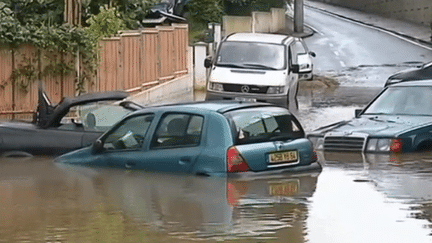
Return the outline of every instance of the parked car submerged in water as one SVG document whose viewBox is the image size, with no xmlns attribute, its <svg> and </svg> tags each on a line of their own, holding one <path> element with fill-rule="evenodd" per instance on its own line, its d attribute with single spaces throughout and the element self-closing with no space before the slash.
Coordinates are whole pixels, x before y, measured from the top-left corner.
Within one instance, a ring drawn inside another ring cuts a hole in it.
<svg viewBox="0 0 432 243">
<path fill-rule="evenodd" d="M 106 166 L 153 171 L 180 172 L 202 175 L 223 175 L 236 173 L 244 175 L 253 174 L 265 175 L 271 173 L 293 172 L 311 169 L 320 169 L 310 141 L 306 139 L 303 129 L 299 122 L 286 108 L 264 103 L 251 103 L 215 101 L 216 102 L 200 102 L 149 107 L 129 115 L 95 142 L 93 146 L 75 151 L 56 158 L 56 162 L 80 165 L 101 166 Z"/>
<path fill-rule="evenodd" d="M 37 111 L 32 122 L 22 121 L 4 121 L 0 122 L 0 155 L 8 157 L 13 156 L 44 155 L 58 155 L 90 145 L 102 134 L 127 114 L 143 107 L 130 101 L 124 101 L 118 104 L 112 102 L 124 100 L 128 95 L 126 92 L 118 91 L 99 93 L 89 93 L 81 96 L 64 98 L 60 103 L 54 106 L 49 99 L 46 93 L 40 88 L 38 92 L 39 98 Z"/>
<path fill-rule="evenodd" d="M 343 121 L 327 126 L 319 128 L 313 132 L 309 133 L 307 136 L 313 143 L 317 150 L 331 151 L 358 152 L 380 152 L 384 153 L 395 152 L 407 152 L 432 149 L 432 80 L 418 81 L 404 82 L 392 85 L 385 88 L 362 110 L 356 110 L 356 117 L 348 121 Z"/>
</svg>

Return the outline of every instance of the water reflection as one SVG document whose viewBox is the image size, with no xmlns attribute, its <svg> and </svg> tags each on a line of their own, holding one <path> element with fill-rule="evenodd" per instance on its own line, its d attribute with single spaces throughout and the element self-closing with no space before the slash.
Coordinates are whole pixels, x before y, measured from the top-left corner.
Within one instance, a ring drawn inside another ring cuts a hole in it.
<svg viewBox="0 0 432 243">
<path fill-rule="evenodd" d="M 432 238 L 424 236 L 432 235 L 432 202 L 432 154 L 429 152 L 405 154 L 370 154 L 350 153 L 322 152 L 318 154 L 320 159 L 330 171 L 343 169 L 345 171 L 340 173 L 349 178 L 347 183 L 351 183 L 353 187 L 357 184 L 364 184 L 372 190 L 366 191 L 356 191 L 355 193 L 363 198 L 367 198 L 369 202 L 375 197 L 372 195 L 377 193 L 384 205 L 383 212 L 389 210 L 392 212 L 389 218 L 394 218 L 394 220 L 388 223 L 398 228 L 397 222 L 403 222 L 404 230 L 398 233 L 399 238 L 395 239 L 398 242 L 406 242 L 401 239 L 406 240 L 411 237 L 411 241 L 416 238 L 416 242 L 432 242 Z M 379 203 L 372 203 L 372 208 L 379 208 Z M 372 209 L 366 207 L 362 210 L 366 211 Z M 323 174 L 328 175 L 324 170 Z M 406 230 L 412 228 L 410 232 Z"/>
<path fill-rule="evenodd" d="M 305 242 L 305 221 L 308 216 L 308 201 L 313 195 L 316 188 L 318 174 L 294 175 L 276 179 L 258 180 L 233 180 L 221 178 L 158 174 L 136 171 L 67 166 L 55 164 L 48 158 L 35 158 L 28 160 L 2 160 L 0 166 L 0 242 L 30 241 L 83 242 L 140 242 L 145 239 L 151 242 L 187 242 L 198 239 L 206 241 L 234 239 L 238 241 L 258 240 L 262 241 L 291 238 L 290 242 Z"/>
</svg>

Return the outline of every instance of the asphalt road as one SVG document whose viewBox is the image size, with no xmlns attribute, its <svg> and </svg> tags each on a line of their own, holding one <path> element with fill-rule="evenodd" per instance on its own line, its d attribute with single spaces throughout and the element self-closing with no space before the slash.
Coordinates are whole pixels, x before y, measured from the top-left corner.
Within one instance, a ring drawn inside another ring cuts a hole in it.
<svg viewBox="0 0 432 243">
<path fill-rule="evenodd" d="M 315 51 L 317 56 L 314 60 L 314 67 L 316 72 L 320 74 L 333 75 L 337 77 L 342 85 L 354 86 L 382 86 L 387 78 L 393 73 L 397 71 L 418 65 L 420 63 L 432 61 L 432 53 L 431 48 L 380 30 L 364 25 L 311 8 L 305 8 L 305 22 L 314 29 L 317 33 L 311 37 L 307 38 L 306 41 L 311 50 Z"/>
</svg>

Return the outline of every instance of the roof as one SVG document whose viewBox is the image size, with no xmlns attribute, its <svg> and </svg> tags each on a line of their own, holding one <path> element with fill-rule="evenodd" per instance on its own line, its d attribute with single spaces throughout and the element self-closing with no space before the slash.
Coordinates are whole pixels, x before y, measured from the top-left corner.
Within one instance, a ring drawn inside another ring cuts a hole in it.
<svg viewBox="0 0 432 243">
<path fill-rule="evenodd" d="M 230 35 L 224 40 L 227 41 L 232 41 L 253 42 L 261 42 L 265 43 L 282 44 L 286 41 L 286 40 L 294 38 L 286 35 L 276 34 L 255 33 L 235 33 Z"/>
<path fill-rule="evenodd" d="M 247 102 L 235 101 L 230 100 L 228 101 L 219 100 L 221 101 L 199 101 L 183 103 L 167 104 L 152 106 L 147 107 L 142 110 L 143 112 L 148 111 L 148 109 L 156 108 L 160 108 L 173 109 L 177 110 L 182 107 L 187 109 L 196 110 L 204 110 L 216 112 L 223 113 L 233 110 L 249 107 L 275 106 L 277 105 L 266 103 L 253 102 L 251 103 Z"/>
<path fill-rule="evenodd" d="M 89 93 L 84 95 L 73 97 L 69 97 L 65 98 L 54 108 L 53 113 L 47 120 L 43 127 L 57 126 L 60 122 L 63 117 L 67 114 L 72 106 L 82 105 L 88 103 L 100 101 L 105 101 L 109 100 L 116 101 L 125 99 L 129 95 L 123 91 L 112 91 L 110 92 L 101 92 Z"/>
<path fill-rule="evenodd" d="M 432 86 L 432 79 L 429 79 L 425 80 L 421 80 L 405 81 L 393 84 L 388 86 L 389 87 L 394 87 L 411 86 Z"/>
</svg>

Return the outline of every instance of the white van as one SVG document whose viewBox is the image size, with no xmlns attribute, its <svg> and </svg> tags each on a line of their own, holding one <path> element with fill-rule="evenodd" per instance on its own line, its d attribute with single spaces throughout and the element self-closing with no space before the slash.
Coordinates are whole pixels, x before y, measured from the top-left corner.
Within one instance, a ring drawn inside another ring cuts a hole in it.
<svg viewBox="0 0 432 243">
<path fill-rule="evenodd" d="M 215 57 L 207 57 L 204 63 L 206 68 L 212 68 L 208 78 L 206 100 L 232 100 L 255 101 L 272 103 L 281 105 L 286 107 L 289 103 L 297 105 L 296 98 L 298 89 L 299 71 L 300 66 L 297 61 L 297 54 L 301 52 L 294 50 L 300 40 L 297 38 L 284 35 L 256 33 L 235 33 L 226 37 L 220 44 Z"/>
</svg>

